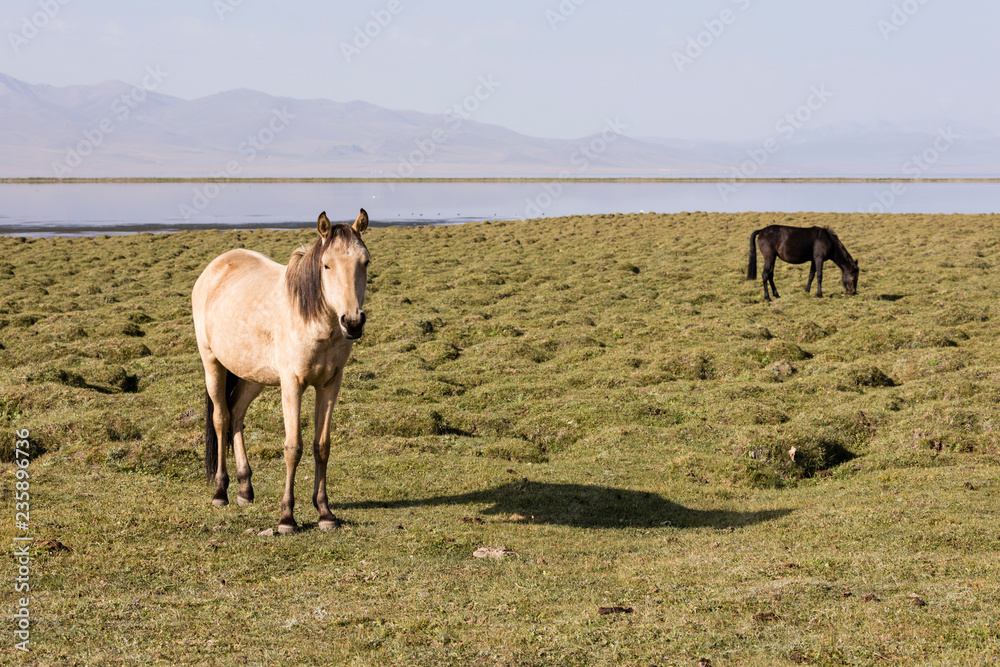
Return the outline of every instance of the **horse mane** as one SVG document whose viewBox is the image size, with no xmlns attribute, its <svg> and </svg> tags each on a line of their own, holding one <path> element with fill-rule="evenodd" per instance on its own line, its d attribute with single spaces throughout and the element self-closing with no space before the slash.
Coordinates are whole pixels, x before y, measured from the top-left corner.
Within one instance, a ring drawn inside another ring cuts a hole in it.
<svg viewBox="0 0 1000 667">
<path fill-rule="evenodd" d="M 285 276 L 285 284 L 292 301 L 304 321 L 309 322 L 321 319 L 327 309 L 322 280 L 322 257 L 326 250 L 338 239 L 348 242 L 353 241 L 354 230 L 348 225 L 341 223 L 332 226 L 330 233 L 326 238 L 319 238 L 309 247 L 304 246 L 294 250 L 289 260 Z"/>
<path fill-rule="evenodd" d="M 834 243 L 834 245 L 838 250 L 852 265 L 856 266 L 857 264 L 837 235 L 831 228 L 827 227 L 821 228 L 826 232 Z"/>
</svg>

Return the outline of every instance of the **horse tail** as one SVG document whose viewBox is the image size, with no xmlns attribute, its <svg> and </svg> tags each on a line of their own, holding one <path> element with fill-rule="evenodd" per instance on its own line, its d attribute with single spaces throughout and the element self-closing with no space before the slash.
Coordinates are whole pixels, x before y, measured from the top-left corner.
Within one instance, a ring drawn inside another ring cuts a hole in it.
<svg viewBox="0 0 1000 667">
<path fill-rule="evenodd" d="M 762 230 L 755 230 L 750 237 L 750 243 L 749 258 L 747 274 L 747 280 L 755 280 L 757 276 L 757 254 L 756 239 L 758 235 Z"/>
<path fill-rule="evenodd" d="M 208 483 L 212 483 L 218 469 L 218 435 L 214 426 L 214 404 L 206 388 L 205 396 L 206 410 L 205 443 L 205 470 Z M 240 378 L 227 369 L 226 374 L 226 388 L 225 393 L 227 405 L 227 410 L 231 410 L 232 406 L 231 400 L 236 386 Z M 233 438 L 233 432 L 230 428 L 227 437 L 228 443 L 232 446 Z"/>
</svg>

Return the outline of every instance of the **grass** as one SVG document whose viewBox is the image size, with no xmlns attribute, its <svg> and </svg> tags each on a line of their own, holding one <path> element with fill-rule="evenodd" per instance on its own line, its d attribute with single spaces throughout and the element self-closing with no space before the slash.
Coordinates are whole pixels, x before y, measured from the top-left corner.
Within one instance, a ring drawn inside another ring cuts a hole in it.
<svg viewBox="0 0 1000 667">
<path fill-rule="evenodd" d="M 190 319 L 189 290 L 207 261 L 228 248 L 246 246 L 283 261 L 315 232 L 207 232 L 68 239 L 0 238 L 0 425 L 32 431 L 32 655 L 35 664 L 686 665 L 996 664 L 1000 651 L 1000 532 L 996 520 L 998 459 L 1000 216 L 713 214 L 587 216 L 581 218 L 371 230 L 365 238 L 372 254 L 366 334 L 355 347 L 335 415 L 330 480 L 331 508 L 347 525 L 336 533 L 320 533 L 308 497 L 313 465 L 308 451 L 297 474 L 299 535 L 278 538 L 257 534 L 276 525 L 283 472 L 280 396 L 270 389 L 252 406 L 246 423 L 258 504 L 213 509 L 200 465 L 203 382 Z M 823 300 L 803 293 L 808 267 L 779 264 L 775 278 L 783 298 L 767 306 L 759 284 L 744 281 L 749 232 L 773 223 L 833 226 L 862 267 L 858 296 L 846 297 L 830 264 Z M 12 434 L 0 442 L 0 486 L 13 515 Z M 504 559 L 475 558 L 482 546 L 506 547 Z M 13 516 L 0 524 L 0 540 L 13 545 Z M 0 647 L 2 660 L 18 660 L 11 638 Z M 1 603 L 13 606 L 12 586 L 5 586 Z"/>
</svg>

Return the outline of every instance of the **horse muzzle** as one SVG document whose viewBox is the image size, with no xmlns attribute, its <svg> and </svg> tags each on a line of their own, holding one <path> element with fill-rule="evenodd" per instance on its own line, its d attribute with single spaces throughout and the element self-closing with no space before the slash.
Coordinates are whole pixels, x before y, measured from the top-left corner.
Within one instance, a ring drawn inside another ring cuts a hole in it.
<svg viewBox="0 0 1000 667">
<path fill-rule="evenodd" d="M 357 319 L 349 320 L 343 314 L 340 319 L 340 323 L 345 336 L 348 340 L 354 340 L 362 337 L 366 318 L 364 311 L 360 311 L 360 315 Z"/>
</svg>

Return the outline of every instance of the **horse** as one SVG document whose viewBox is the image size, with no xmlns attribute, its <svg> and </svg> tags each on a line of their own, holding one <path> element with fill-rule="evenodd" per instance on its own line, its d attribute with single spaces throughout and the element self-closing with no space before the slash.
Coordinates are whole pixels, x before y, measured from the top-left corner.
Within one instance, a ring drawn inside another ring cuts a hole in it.
<svg viewBox="0 0 1000 667">
<path fill-rule="evenodd" d="M 751 233 L 747 280 L 756 280 L 756 252 L 758 243 L 764 260 L 762 275 L 765 301 L 771 301 L 768 291 L 769 282 L 775 298 L 780 298 L 773 279 L 773 270 L 776 256 L 791 264 L 811 263 L 809 276 L 805 291 L 809 294 L 814 276 L 817 284 L 816 297 L 822 297 L 822 266 L 827 259 L 832 261 L 842 270 L 842 282 L 848 296 L 856 294 L 859 272 L 859 266 L 833 231 L 824 227 L 801 228 L 779 225 L 771 225 Z"/>
<path fill-rule="evenodd" d="M 286 267 L 255 251 L 233 249 L 215 258 L 203 271 L 192 289 L 193 318 L 198 348 L 205 371 L 206 403 L 205 468 L 208 483 L 216 485 L 212 504 L 220 507 L 228 504 L 227 450 L 230 442 L 234 450 L 239 488 L 237 503 L 242 507 L 255 501 L 243 432 L 243 422 L 249 406 L 266 386 L 280 386 L 285 434 L 284 445 L 285 481 L 278 532 L 292 535 L 298 528 L 294 518 L 294 475 L 302 453 L 300 414 L 302 394 L 309 385 L 316 389 L 313 449 L 315 464 L 313 503 L 318 512 L 320 530 L 340 528 L 340 522 L 328 508 L 326 477 L 330 446 L 330 420 L 353 343 L 362 336 L 366 319 L 363 308 L 370 255 L 361 235 L 368 225 L 368 214 L 362 208 L 354 224 L 332 224 L 324 211 L 317 220 L 318 237 L 312 245 L 294 250 Z"/>
</svg>

